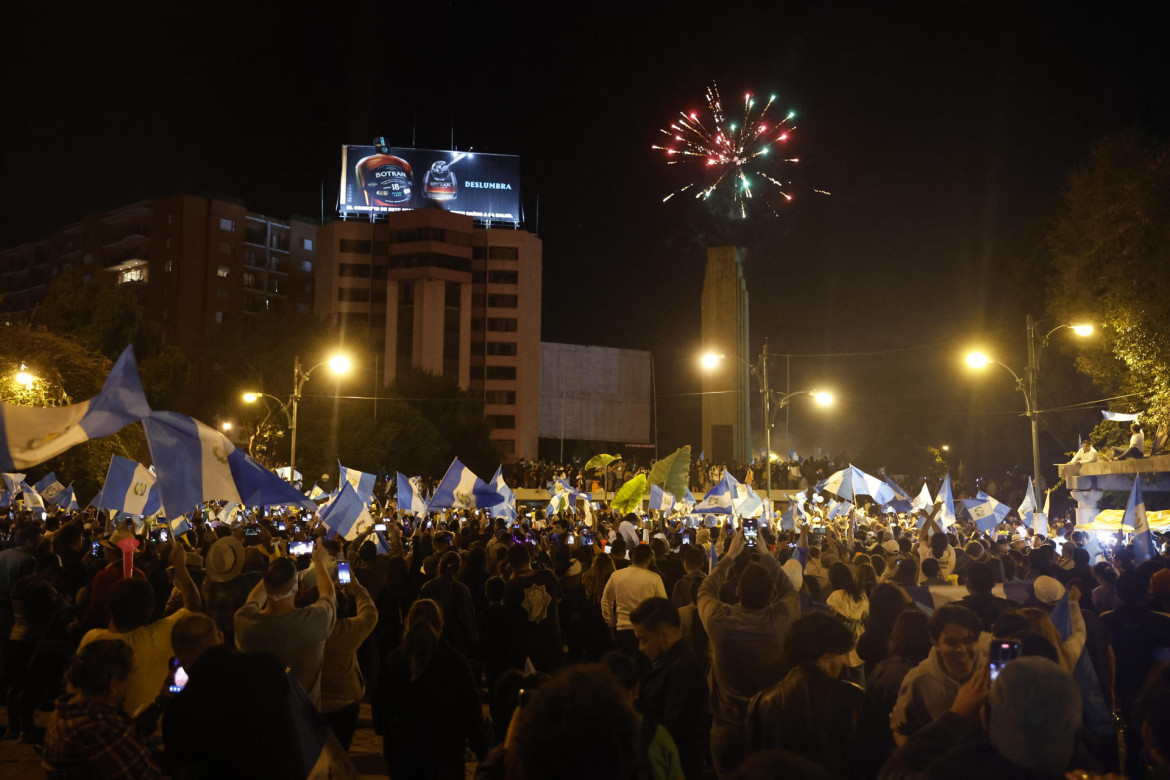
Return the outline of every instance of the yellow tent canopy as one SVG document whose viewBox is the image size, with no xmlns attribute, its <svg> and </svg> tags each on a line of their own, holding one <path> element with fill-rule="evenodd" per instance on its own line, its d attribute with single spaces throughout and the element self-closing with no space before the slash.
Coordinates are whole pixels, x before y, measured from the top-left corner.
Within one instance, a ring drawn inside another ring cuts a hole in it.
<svg viewBox="0 0 1170 780">
<path fill-rule="evenodd" d="M 1128 533 L 1134 531 L 1130 525 L 1122 525 L 1124 510 L 1112 509 L 1101 511 L 1091 523 L 1077 527 L 1077 530 L 1104 531 L 1115 532 L 1120 529 Z M 1160 510 L 1146 513 L 1151 530 L 1158 531 L 1170 530 L 1170 510 Z"/>
</svg>

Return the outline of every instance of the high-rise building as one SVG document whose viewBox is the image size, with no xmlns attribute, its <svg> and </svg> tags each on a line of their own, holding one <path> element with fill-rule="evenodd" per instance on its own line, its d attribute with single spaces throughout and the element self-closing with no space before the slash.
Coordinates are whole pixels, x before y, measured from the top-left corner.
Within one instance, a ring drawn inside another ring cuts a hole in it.
<svg viewBox="0 0 1170 780">
<path fill-rule="evenodd" d="M 337 220 L 320 228 L 315 310 L 320 317 L 332 316 L 343 331 L 359 331 L 369 336 L 381 356 L 378 370 L 382 385 L 390 385 L 404 371 L 420 370 L 454 379 L 460 387 L 482 395 L 495 444 L 504 462 L 536 457 L 539 425 L 542 241 L 526 230 L 479 227 L 471 217 L 434 208 L 391 213 L 374 221 L 366 219 Z"/>
<path fill-rule="evenodd" d="M 295 218 L 286 221 L 250 211 L 241 203 L 221 198 L 177 195 L 140 201 L 118 209 L 85 217 L 48 237 L 0 251 L 0 317 L 35 320 L 35 311 L 53 279 L 70 266 L 78 269 L 86 282 L 115 285 L 134 291 L 149 320 L 160 325 L 164 342 L 191 351 L 197 350 L 222 327 L 248 328 L 263 313 L 312 313 L 313 273 L 318 228 L 314 222 Z"/>
<path fill-rule="evenodd" d="M 716 462 L 751 462 L 750 399 L 750 364 L 748 356 L 748 295 L 742 267 L 744 250 L 739 247 L 708 247 L 707 264 L 701 299 L 701 334 L 704 353 L 724 354 L 724 360 L 703 375 L 702 416 L 702 449 Z"/>
</svg>

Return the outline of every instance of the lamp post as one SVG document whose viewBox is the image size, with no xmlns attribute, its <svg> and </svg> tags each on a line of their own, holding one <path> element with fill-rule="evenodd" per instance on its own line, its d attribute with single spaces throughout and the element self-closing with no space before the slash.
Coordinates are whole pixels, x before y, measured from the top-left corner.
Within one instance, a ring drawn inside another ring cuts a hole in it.
<svg viewBox="0 0 1170 780">
<path fill-rule="evenodd" d="M 285 415 L 290 432 L 290 473 L 295 473 L 298 407 L 304 383 L 309 379 L 313 371 L 323 365 L 328 365 L 333 373 L 340 376 L 348 373 L 352 365 L 350 359 L 343 355 L 335 355 L 307 370 L 303 370 L 299 355 L 294 357 L 294 379 L 293 390 L 287 402 L 282 402 L 276 397 L 266 393 L 248 392 L 243 394 L 242 398 L 247 403 L 253 403 L 261 397 L 267 397 L 276 401 Z"/>
<path fill-rule="evenodd" d="M 1015 381 L 1017 389 L 1023 394 L 1026 406 L 1026 414 L 1030 422 L 1032 445 L 1033 477 L 1038 491 L 1043 491 L 1046 486 L 1039 465 L 1039 417 L 1042 411 L 1037 408 L 1038 398 L 1040 357 L 1051 335 L 1059 330 L 1067 328 L 1073 331 L 1079 338 L 1091 335 L 1095 329 L 1089 324 L 1060 324 L 1048 331 L 1041 338 L 1037 339 L 1036 322 L 1030 313 L 1026 318 L 1027 352 L 1027 364 L 1023 378 L 1005 364 L 980 352 L 972 352 L 967 355 L 967 363 L 974 368 L 982 368 L 992 363 L 998 364 L 1010 373 Z"/>
<path fill-rule="evenodd" d="M 760 391 L 762 395 L 762 413 L 765 442 L 765 458 L 766 494 L 767 500 L 771 507 L 771 467 L 772 453 L 770 441 L 770 433 L 773 423 L 774 412 L 784 408 L 793 397 L 800 395 L 809 395 L 814 397 L 819 404 L 824 405 L 831 404 L 833 399 L 831 394 L 812 390 L 804 390 L 787 393 L 775 401 L 775 409 L 773 410 L 772 392 L 768 382 L 768 358 L 767 339 L 765 339 L 761 354 L 755 364 L 748 363 L 736 355 L 731 356 L 745 364 L 760 383 Z M 703 356 L 701 360 L 703 367 L 708 370 L 714 369 L 720 361 L 727 357 L 725 354 L 709 353 Z"/>
</svg>

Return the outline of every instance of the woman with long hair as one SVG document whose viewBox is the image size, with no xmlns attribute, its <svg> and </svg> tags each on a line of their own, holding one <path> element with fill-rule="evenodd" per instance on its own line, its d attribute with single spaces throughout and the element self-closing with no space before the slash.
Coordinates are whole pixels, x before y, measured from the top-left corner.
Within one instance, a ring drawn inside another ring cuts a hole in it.
<svg viewBox="0 0 1170 780">
<path fill-rule="evenodd" d="M 383 737 L 383 751 L 391 778 L 420 778 L 424 780 L 462 780 L 465 774 L 465 752 L 469 745 L 481 760 L 486 752 L 486 732 L 476 684 L 466 658 L 442 638 L 443 618 L 441 605 L 430 599 L 420 599 L 413 604 L 406 618 L 403 643 L 386 658 L 372 706 L 375 732 Z"/>
<path fill-rule="evenodd" d="M 437 577 L 426 582 L 420 590 L 420 598 L 433 600 L 441 606 L 443 614 L 443 637 L 468 658 L 474 657 L 478 643 L 477 618 L 471 595 L 466 585 L 456 578 L 461 566 L 460 554 L 454 551 L 447 551 L 440 560 Z"/>
<path fill-rule="evenodd" d="M 894 627 L 895 622 L 900 613 L 913 607 L 913 603 L 903 589 L 890 583 L 882 583 L 875 587 L 869 597 L 869 616 L 864 632 L 858 641 L 856 649 L 859 656 L 865 663 L 865 670 L 867 674 L 879 663 L 887 657 L 889 639 Z"/>
<path fill-rule="evenodd" d="M 612 638 L 601 609 L 601 600 L 605 587 L 615 570 L 615 565 L 611 555 L 603 552 L 595 553 L 592 566 L 581 576 L 585 599 L 581 607 L 582 652 L 586 660 L 595 660 L 612 647 Z"/>
<path fill-rule="evenodd" d="M 859 639 L 864 631 L 869 613 L 869 601 L 846 564 L 838 562 L 832 565 L 829 570 L 829 577 L 831 592 L 826 600 L 826 605 L 843 621 L 853 634 L 854 644 Z M 857 652 L 855 646 L 849 652 L 847 678 L 862 685 L 864 679 L 863 662 Z"/>
</svg>

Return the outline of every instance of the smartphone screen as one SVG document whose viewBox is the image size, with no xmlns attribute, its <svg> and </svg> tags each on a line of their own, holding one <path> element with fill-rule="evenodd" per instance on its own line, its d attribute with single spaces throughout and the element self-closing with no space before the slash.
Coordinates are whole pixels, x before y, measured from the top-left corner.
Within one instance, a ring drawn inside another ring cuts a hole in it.
<svg viewBox="0 0 1170 780">
<path fill-rule="evenodd" d="M 1014 640 L 995 640 L 991 642 L 989 656 L 990 678 L 993 683 L 1000 672 L 1007 663 L 1019 657 L 1020 651 L 1019 641 Z"/>
<path fill-rule="evenodd" d="M 604 549 L 603 551 L 607 554 L 611 554 L 612 550 L 612 549 L 611 545 L 605 545 Z"/>
<path fill-rule="evenodd" d="M 752 548 L 757 547 L 758 537 L 758 521 L 752 518 L 744 518 L 742 522 L 747 547 Z"/>
<path fill-rule="evenodd" d="M 188 675 L 182 666 L 180 666 L 177 658 L 173 657 L 170 660 L 170 667 L 172 675 L 172 679 L 167 689 L 172 693 L 178 693 L 182 691 L 189 679 Z"/>
<path fill-rule="evenodd" d="M 311 555 L 313 550 L 313 542 L 301 541 L 289 543 L 288 552 L 290 556 Z"/>
<path fill-rule="evenodd" d="M 102 557 L 102 546 L 100 541 L 94 541 L 92 547 L 92 553 L 94 557 Z"/>
<path fill-rule="evenodd" d="M 169 536 L 166 530 L 160 530 L 158 534 L 159 541 L 163 542 L 167 542 L 169 540 Z"/>
<path fill-rule="evenodd" d="M 567 542 L 570 546 L 571 545 L 575 544 L 575 535 L 573 534 L 569 534 L 567 538 Z"/>
<path fill-rule="evenodd" d="M 388 529 L 385 523 L 376 523 L 374 526 L 374 530 L 380 532 L 384 532 Z"/>
<path fill-rule="evenodd" d="M 338 561 L 338 580 L 341 585 L 345 585 L 350 583 L 351 579 L 350 564 L 346 561 Z"/>
</svg>

